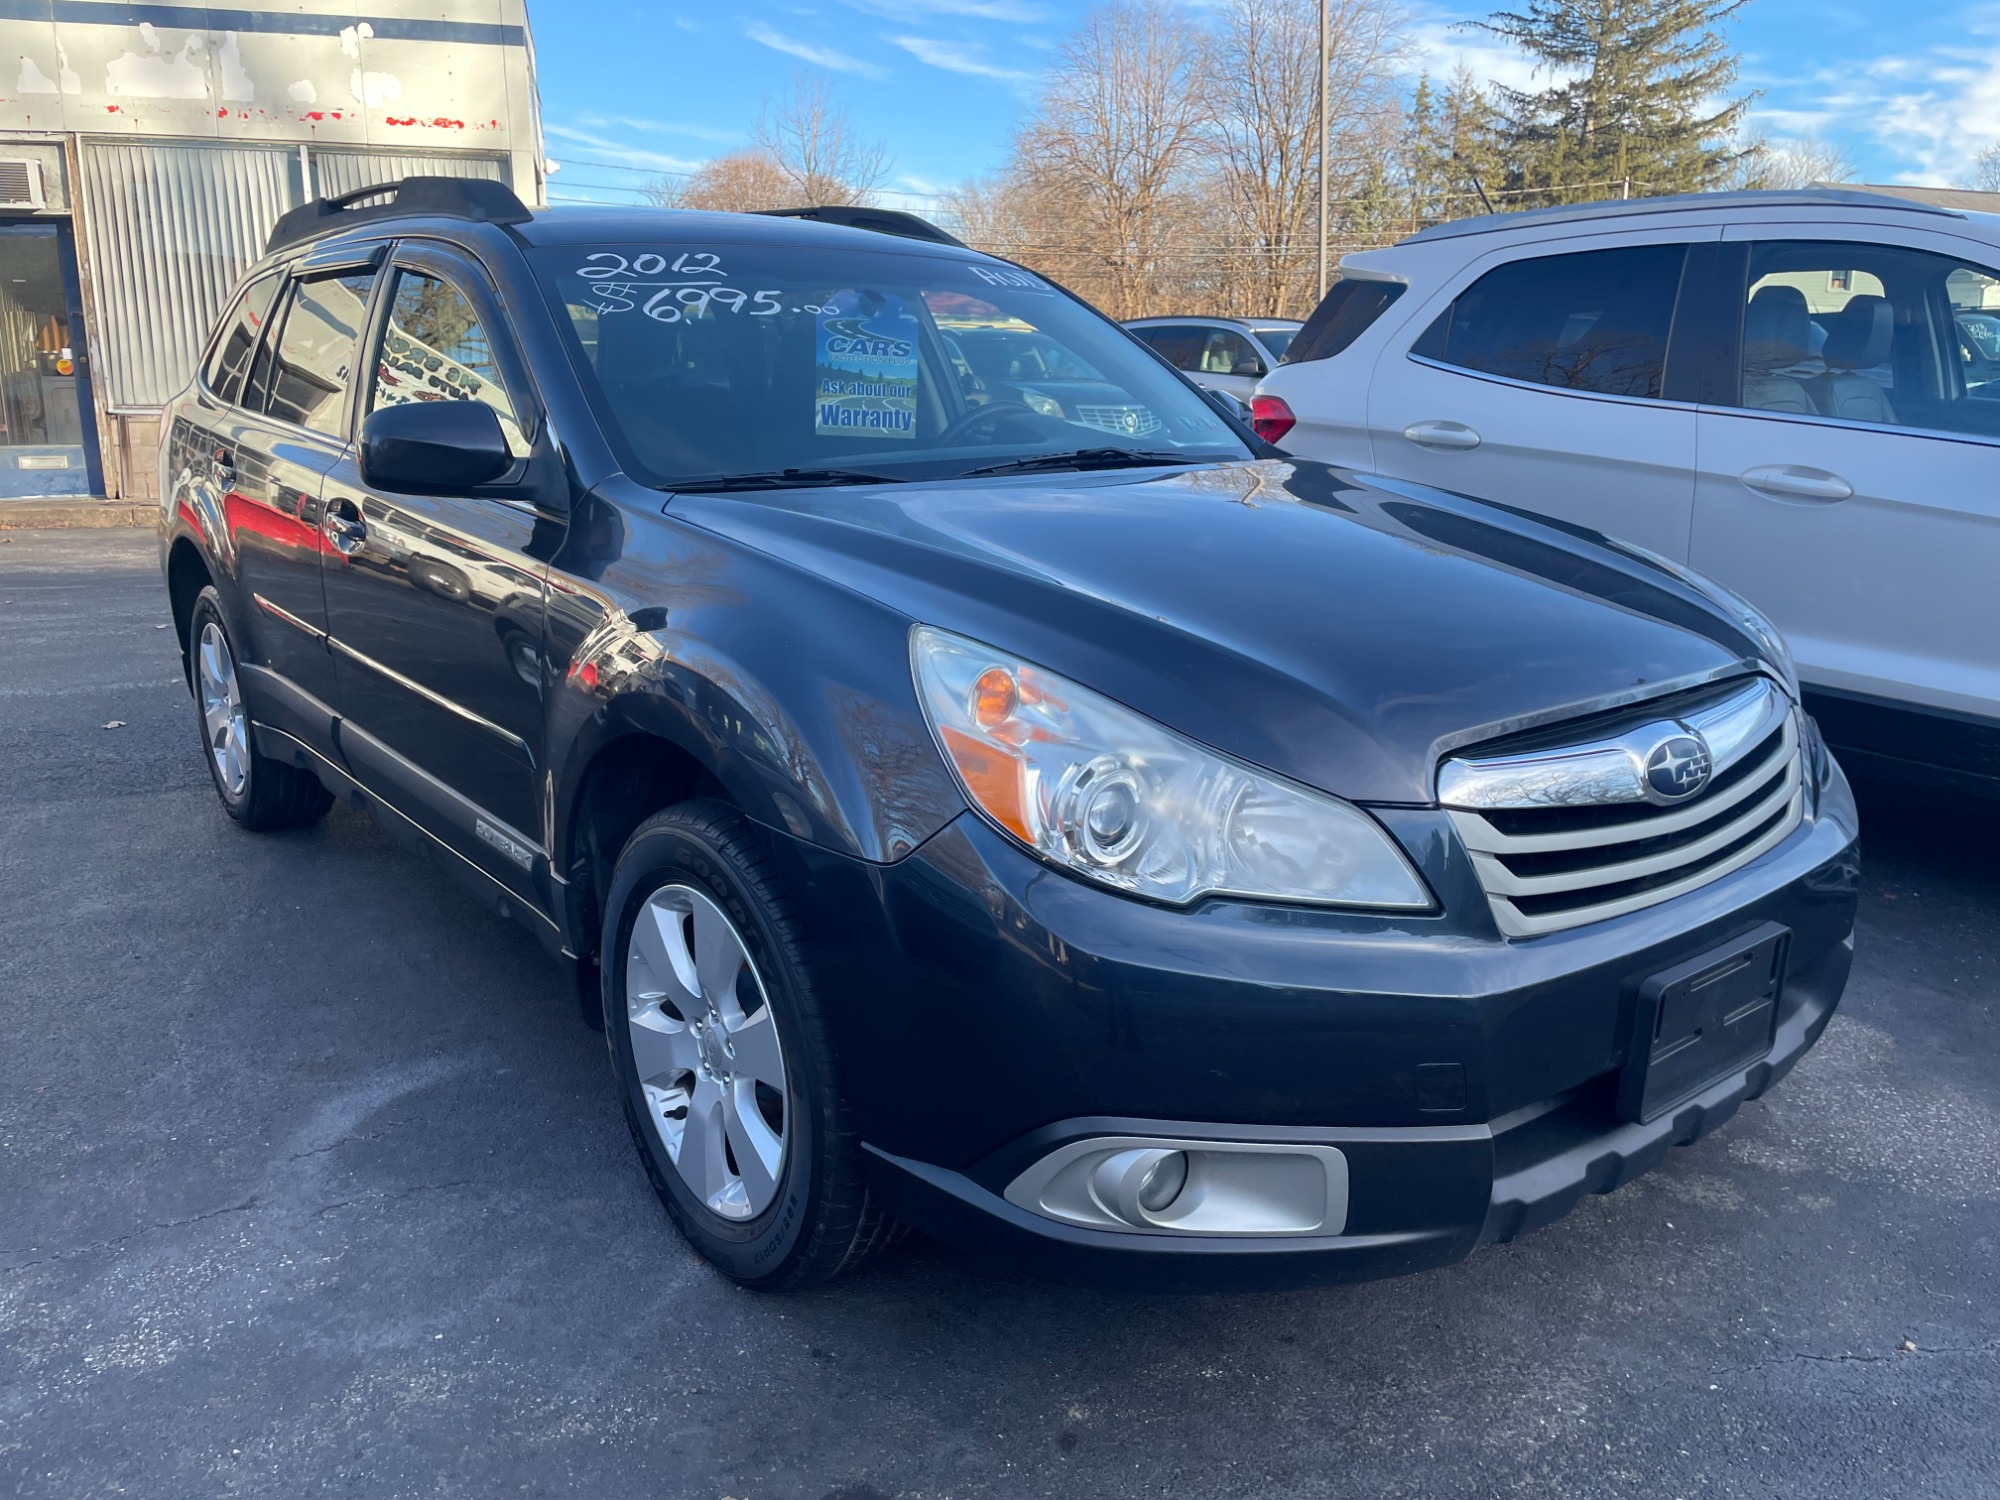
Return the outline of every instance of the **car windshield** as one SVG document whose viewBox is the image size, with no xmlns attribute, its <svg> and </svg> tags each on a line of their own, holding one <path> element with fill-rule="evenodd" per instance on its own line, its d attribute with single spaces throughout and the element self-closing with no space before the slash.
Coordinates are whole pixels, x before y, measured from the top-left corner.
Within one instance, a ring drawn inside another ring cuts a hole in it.
<svg viewBox="0 0 2000 1500">
<path fill-rule="evenodd" d="M 1282 360 L 1296 335 L 1300 330 L 1296 327 L 1284 327 L 1258 328 L 1254 330 L 1257 338 L 1271 354 L 1274 359 Z"/>
<path fill-rule="evenodd" d="M 538 276 L 575 336 L 589 394 L 629 473 L 658 487 L 762 481 L 837 482 L 851 475 L 933 480 L 1029 459 L 1044 469 L 1075 453 L 1078 467 L 1245 458 L 1248 447 L 1212 405 L 1118 327 L 1033 274 L 1004 264 L 936 253 L 720 244 L 582 245 L 532 251 Z"/>
</svg>

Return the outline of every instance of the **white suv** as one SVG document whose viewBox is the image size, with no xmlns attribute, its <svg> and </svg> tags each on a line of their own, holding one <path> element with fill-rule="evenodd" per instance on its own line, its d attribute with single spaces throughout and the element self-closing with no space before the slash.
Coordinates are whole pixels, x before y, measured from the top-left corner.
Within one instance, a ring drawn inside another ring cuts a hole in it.
<svg viewBox="0 0 2000 1500">
<path fill-rule="evenodd" d="M 1731 586 L 1770 615 L 1791 643 L 1816 715 L 1844 756 L 1885 769 L 1943 769 L 1971 790 L 2000 791 L 2000 215 L 1957 211 L 1854 190 L 1715 194 L 1596 204 L 1469 219 L 1423 231 L 1388 249 L 1345 257 L 1339 280 L 1254 399 L 1258 430 L 1294 453 L 1458 491 L 1635 542 Z"/>
</svg>

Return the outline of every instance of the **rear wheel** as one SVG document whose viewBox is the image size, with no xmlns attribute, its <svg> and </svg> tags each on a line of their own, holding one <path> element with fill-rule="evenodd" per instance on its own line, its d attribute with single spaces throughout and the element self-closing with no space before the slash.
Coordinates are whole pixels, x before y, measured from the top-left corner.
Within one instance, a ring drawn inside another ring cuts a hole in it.
<svg viewBox="0 0 2000 1500">
<path fill-rule="evenodd" d="M 826 1029 L 808 971 L 801 931 L 751 824 L 727 804 L 703 801 L 672 808 L 639 826 L 618 861 L 606 905 L 602 973 L 606 1033 L 630 1128 L 656 1191 L 684 1236 L 713 1265 L 747 1287 L 776 1289 L 828 1279 L 860 1263 L 893 1239 L 895 1227 L 871 1201 L 863 1182 L 859 1143 L 840 1094 Z"/>
<path fill-rule="evenodd" d="M 258 754 L 234 653 L 215 588 L 210 585 L 199 594 L 192 612 L 189 635 L 190 672 L 206 762 L 219 797 L 229 815 L 247 830 L 266 831 L 306 825 L 322 817 L 331 805 L 332 797 L 311 772 Z"/>
</svg>

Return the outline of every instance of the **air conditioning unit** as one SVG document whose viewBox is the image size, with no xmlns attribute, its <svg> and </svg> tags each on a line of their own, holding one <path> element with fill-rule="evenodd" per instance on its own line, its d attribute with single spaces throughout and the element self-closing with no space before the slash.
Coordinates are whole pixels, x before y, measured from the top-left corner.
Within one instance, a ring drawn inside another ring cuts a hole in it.
<svg viewBox="0 0 2000 1500">
<path fill-rule="evenodd" d="M 41 210 L 46 206 L 41 162 L 34 159 L 0 158 L 0 209 L 20 210 L 24 209 Z"/>
</svg>

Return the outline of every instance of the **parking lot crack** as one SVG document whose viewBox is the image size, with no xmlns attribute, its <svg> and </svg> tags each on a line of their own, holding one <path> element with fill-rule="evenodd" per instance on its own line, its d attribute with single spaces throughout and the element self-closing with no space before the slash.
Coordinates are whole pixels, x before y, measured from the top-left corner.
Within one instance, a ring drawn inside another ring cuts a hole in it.
<svg viewBox="0 0 2000 1500">
<path fill-rule="evenodd" d="M 152 1224 L 109 1239 L 69 1248 L 0 1269 L 11 1273 L 108 1249 L 154 1233 L 183 1228 L 222 1216 L 250 1211 L 257 1206 L 257 1197 L 253 1195 L 239 1203 L 218 1208 L 186 1218 Z M 25 1247 L 21 1250 L 0 1251 L 0 1258 L 23 1253 L 38 1247 Z"/>
<path fill-rule="evenodd" d="M 476 1184 L 479 1179 L 467 1178 L 420 1185 L 394 1192 L 368 1193 L 326 1204 L 312 1210 L 310 1217 L 317 1218 L 356 1204 L 370 1202 L 394 1202 L 429 1193 L 446 1191 L 454 1188 Z"/>
<path fill-rule="evenodd" d="M 1885 1353 L 1867 1353 L 1845 1352 L 1834 1354 L 1799 1352 L 1779 1356 L 1731 1368 L 1736 1373 L 1802 1363 L 1841 1365 L 1870 1364 L 1888 1364 L 1907 1359 L 1935 1357 L 1993 1355 L 2000 1352 L 2000 1340 L 1968 1345 L 1924 1346 L 1908 1344 Z"/>
</svg>

